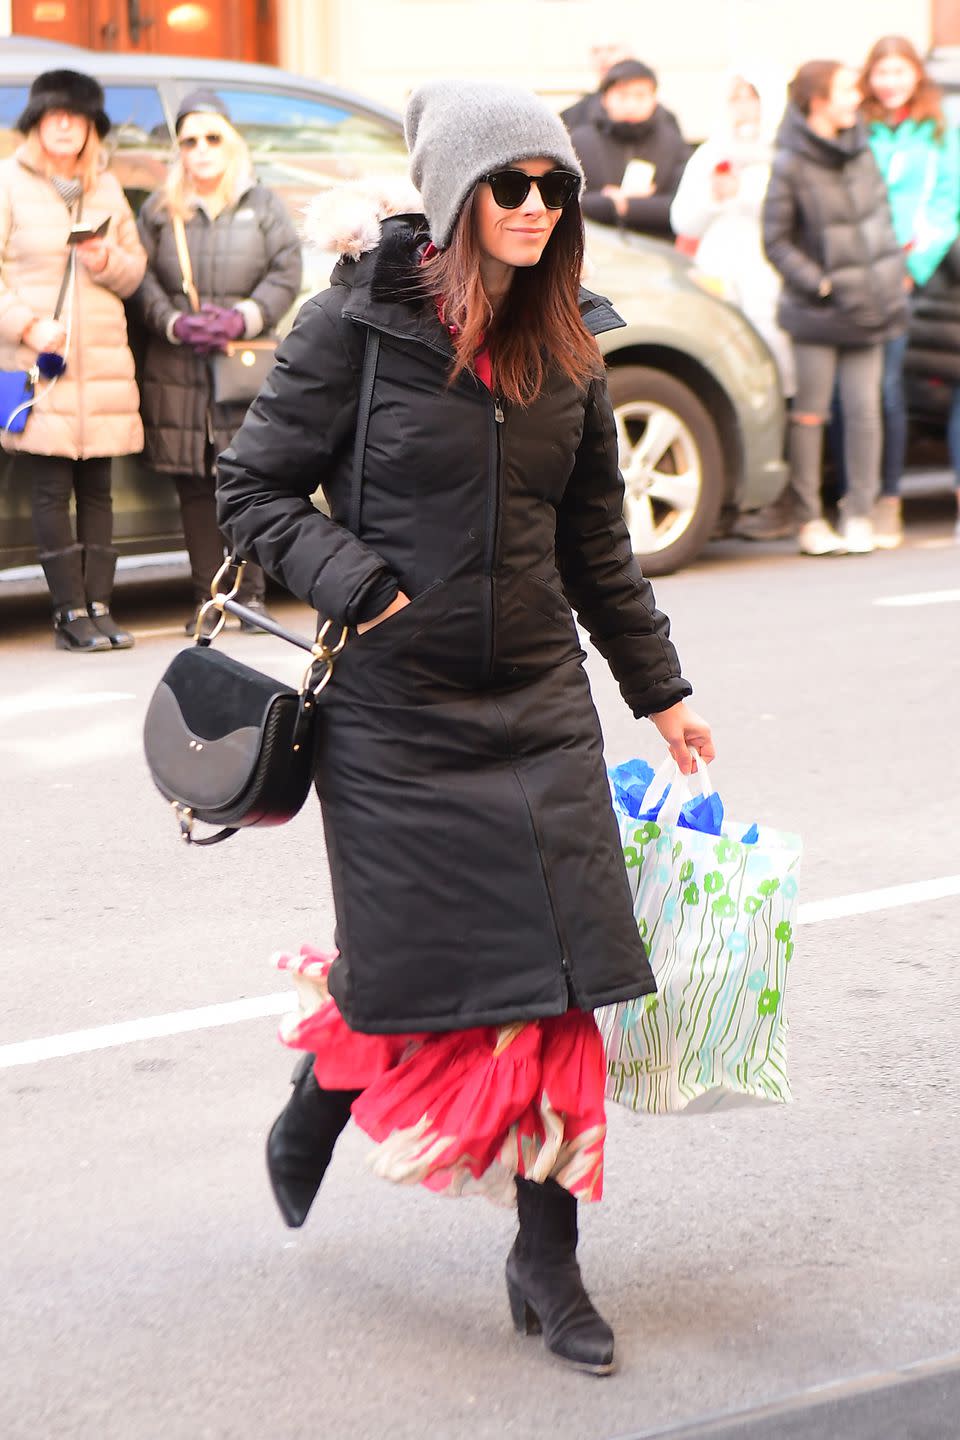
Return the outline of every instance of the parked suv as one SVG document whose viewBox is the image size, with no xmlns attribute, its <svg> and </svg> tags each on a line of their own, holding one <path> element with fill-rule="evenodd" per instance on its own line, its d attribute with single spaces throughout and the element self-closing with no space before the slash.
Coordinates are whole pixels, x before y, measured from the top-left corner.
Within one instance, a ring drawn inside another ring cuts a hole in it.
<svg viewBox="0 0 960 1440">
<path fill-rule="evenodd" d="M 761 338 L 738 311 L 699 286 L 690 263 L 660 243 L 592 225 L 588 227 L 589 285 L 609 296 L 628 324 L 601 337 L 617 418 L 627 495 L 625 510 L 635 550 L 649 575 L 669 572 L 693 560 L 714 532 L 725 508 L 757 508 L 775 497 L 784 482 L 782 451 L 783 407 L 774 361 Z M 162 180 L 173 149 L 173 122 L 181 96 L 201 85 L 222 96 L 249 145 L 259 177 L 282 195 L 296 215 L 316 191 L 364 174 L 405 173 L 407 161 L 400 118 L 394 112 L 328 84 L 259 65 L 88 51 L 17 38 L 0 42 L 0 156 L 10 154 L 20 140 L 14 128 L 34 75 L 47 68 L 66 66 L 95 74 L 105 88 L 114 167 L 135 209 Z M 173 484 L 134 458 L 115 464 L 115 543 L 124 555 L 168 551 L 183 545 Z M 0 460 L 0 569 L 35 560 L 29 513 L 29 461 Z M 325 286 L 334 256 L 307 255 L 305 294 Z"/>
</svg>

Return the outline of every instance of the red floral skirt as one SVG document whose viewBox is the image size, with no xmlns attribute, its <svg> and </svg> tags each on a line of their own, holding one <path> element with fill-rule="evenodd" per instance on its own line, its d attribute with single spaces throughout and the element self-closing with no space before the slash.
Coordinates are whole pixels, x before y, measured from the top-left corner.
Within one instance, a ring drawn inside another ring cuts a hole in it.
<svg viewBox="0 0 960 1440">
<path fill-rule="evenodd" d="M 334 957 L 302 946 L 299 955 L 277 954 L 273 962 L 293 980 L 301 1006 L 281 1022 L 281 1039 L 292 1048 L 314 1052 L 316 1081 L 325 1089 L 357 1089 L 363 1092 L 351 1108 L 354 1120 L 376 1144 L 369 1163 L 376 1174 L 399 1183 L 419 1183 L 436 1192 L 451 1195 L 482 1194 L 499 1203 L 513 1204 L 515 1174 L 541 1183 L 551 1177 L 584 1201 L 602 1197 L 606 1062 L 601 1038 L 592 1015 L 573 1009 L 560 1016 L 530 1022 L 430 1034 L 370 1035 L 350 1030 L 328 992 L 327 976 Z"/>
</svg>

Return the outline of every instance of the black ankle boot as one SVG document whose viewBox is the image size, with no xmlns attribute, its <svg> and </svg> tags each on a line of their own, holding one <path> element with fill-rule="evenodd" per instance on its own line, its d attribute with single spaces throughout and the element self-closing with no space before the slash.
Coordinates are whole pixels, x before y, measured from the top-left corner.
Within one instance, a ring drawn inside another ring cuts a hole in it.
<svg viewBox="0 0 960 1440">
<path fill-rule="evenodd" d="M 576 1255 L 578 1235 L 576 1197 L 552 1180 L 541 1185 L 517 1177 L 519 1232 L 506 1264 L 507 1289 L 514 1324 L 519 1333 L 536 1334 L 542 1331 L 546 1347 L 552 1354 L 575 1368 L 597 1375 L 606 1375 L 614 1370 L 614 1333 L 597 1312 L 584 1289 Z"/>
<path fill-rule="evenodd" d="M 108 640 L 112 649 L 127 649 L 134 645 L 134 636 L 117 625 L 110 612 L 110 602 L 113 589 L 117 557 L 117 552 L 109 546 L 87 545 L 84 554 L 84 573 L 88 612 L 96 627 Z"/>
<path fill-rule="evenodd" d="M 106 651 L 111 648 L 109 640 L 97 627 L 85 609 L 64 608 L 54 611 L 55 644 L 57 648 L 80 652 L 91 652 Z"/>
<path fill-rule="evenodd" d="M 107 638 L 111 647 L 115 649 L 123 649 L 132 648 L 135 642 L 132 634 L 117 625 L 108 606 L 99 601 L 91 601 L 88 606 L 88 613 L 97 629 Z"/>
<path fill-rule="evenodd" d="M 306 1053 L 293 1071 L 293 1094 L 271 1129 L 266 1146 L 267 1168 L 274 1195 L 285 1223 L 293 1229 L 303 1225 L 330 1161 L 336 1141 L 350 1119 L 350 1107 L 361 1091 L 325 1091 L 318 1086 L 313 1070 L 314 1055 Z"/>
<path fill-rule="evenodd" d="M 73 545 L 61 551 L 40 553 L 40 558 L 52 599 L 55 642 L 57 648 L 79 652 L 105 651 L 110 648 L 109 640 L 99 631 L 87 613 L 81 546 Z"/>
</svg>

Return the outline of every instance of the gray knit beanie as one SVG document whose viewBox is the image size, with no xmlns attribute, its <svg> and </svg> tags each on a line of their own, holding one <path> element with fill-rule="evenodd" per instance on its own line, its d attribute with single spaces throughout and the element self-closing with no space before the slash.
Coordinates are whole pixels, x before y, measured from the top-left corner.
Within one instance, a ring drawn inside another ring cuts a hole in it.
<svg viewBox="0 0 960 1440">
<path fill-rule="evenodd" d="M 449 243 L 457 218 L 470 192 L 483 175 L 526 159 L 547 158 L 582 177 L 582 170 L 564 125 L 542 100 L 527 90 L 501 84 L 470 81 L 430 81 L 417 89 L 408 102 L 405 119 L 406 142 L 411 155 L 411 176 L 421 196 L 433 243 L 442 250 Z"/>
</svg>

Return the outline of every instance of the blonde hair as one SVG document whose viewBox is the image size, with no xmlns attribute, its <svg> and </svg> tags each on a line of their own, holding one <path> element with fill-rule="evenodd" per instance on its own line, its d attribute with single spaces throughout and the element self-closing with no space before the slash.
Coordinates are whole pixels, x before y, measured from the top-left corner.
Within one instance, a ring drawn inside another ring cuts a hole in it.
<svg viewBox="0 0 960 1440">
<path fill-rule="evenodd" d="M 215 215 L 223 211 L 235 198 L 239 182 L 252 168 L 248 148 L 243 138 L 226 119 L 217 114 L 203 115 L 224 137 L 223 143 L 226 154 L 226 164 L 218 186 L 210 195 L 204 197 L 204 203 Z M 199 200 L 192 187 L 179 146 L 178 136 L 178 149 L 169 169 L 163 189 L 164 205 L 169 215 L 186 220 L 193 214 Z"/>
<path fill-rule="evenodd" d="M 77 157 L 75 178 L 81 181 L 83 192 L 88 193 L 94 189 L 101 173 L 107 167 L 108 159 L 93 123 L 88 121 L 87 139 Z M 33 168 L 41 172 L 48 178 L 56 173 L 48 153 L 43 146 L 39 135 L 40 121 L 28 134 L 25 143 L 28 158 Z"/>
</svg>

